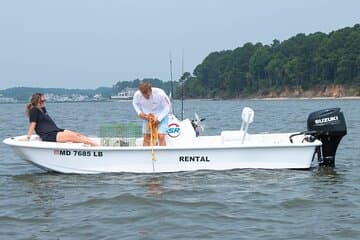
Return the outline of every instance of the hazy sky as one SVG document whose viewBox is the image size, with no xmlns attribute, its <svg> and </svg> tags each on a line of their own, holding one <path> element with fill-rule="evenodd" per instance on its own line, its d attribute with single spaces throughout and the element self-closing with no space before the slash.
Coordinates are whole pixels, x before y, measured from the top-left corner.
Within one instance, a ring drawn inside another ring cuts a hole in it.
<svg viewBox="0 0 360 240">
<path fill-rule="evenodd" d="M 177 81 L 182 71 L 181 58 L 184 51 L 184 71 L 192 72 L 197 65 L 211 52 L 237 48 L 248 42 L 270 44 L 274 38 L 282 41 L 299 33 L 311 33 L 319 31 L 326 33 L 345 27 L 351 27 L 360 21 L 360 0 L 354 0 L 199 0 L 54 0 L 0 0 L 0 89 L 18 86 L 38 87 L 85 88 L 96 88 L 100 86 L 110 87 L 118 81 L 129 81 L 137 78 L 141 79 L 150 77 L 165 80 L 170 80 L 169 54 L 172 53 L 173 65 L 173 79 Z"/>
</svg>

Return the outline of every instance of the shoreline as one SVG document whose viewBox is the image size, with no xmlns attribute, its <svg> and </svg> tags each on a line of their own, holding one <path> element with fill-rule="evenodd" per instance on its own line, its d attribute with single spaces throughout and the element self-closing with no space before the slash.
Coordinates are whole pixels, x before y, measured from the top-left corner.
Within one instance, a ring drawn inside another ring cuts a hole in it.
<svg viewBox="0 0 360 240">
<path fill-rule="evenodd" d="M 344 97 L 276 97 L 272 98 L 267 97 L 261 98 L 249 98 L 249 100 L 271 100 L 269 101 L 276 100 L 360 100 L 360 96 L 348 96 Z"/>
<path fill-rule="evenodd" d="M 347 96 L 343 97 L 264 97 L 242 98 L 231 98 L 227 99 L 215 98 L 192 98 L 184 99 L 184 101 L 190 100 L 195 101 L 215 101 L 242 100 L 264 101 L 277 101 L 298 100 L 360 100 L 360 96 Z M 131 102 L 128 100 L 123 101 L 105 100 L 100 100 L 98 101 L 49 101 L 49 103 L 81 103 L 90 102 L 94 103 L 99 102 Z M 4 102 L 0 102 L 0 104 L 23 104 L 27 103 L 26 101 Z M 173 99 L 177 101 L 181 101 L 181 99 Z"/>
</svg>

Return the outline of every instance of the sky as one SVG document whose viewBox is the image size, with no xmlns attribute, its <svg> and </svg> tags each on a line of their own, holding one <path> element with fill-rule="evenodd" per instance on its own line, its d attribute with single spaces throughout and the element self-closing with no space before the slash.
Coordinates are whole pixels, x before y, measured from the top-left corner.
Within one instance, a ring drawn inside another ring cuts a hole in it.
<svg viewBox="0 0 360 240">
<path fill-rule="evenodd" d="M 129 81 L 146 78 L 158 78 L 164 81 L 170 81 L 171 71 L 174 80 L 178 80 L 183 72 L 192 72 L 211 52 L 234 49 L 243 46 L 246 42 L 269 44 L 275 39 L 283 41 L 299 33 L 329 32 L 360 23 L 360 0 L 174 0 L 63 0 L 59 1 L 39 0 L 0 0 L 0 89 L 23 86 L 31 87 L 68 88 L 93 89 L 100 87 L 111 87 L 119 81 Z M 170 57 L 172 61 L 172 72 L 170 69 Z"/>
</svg>

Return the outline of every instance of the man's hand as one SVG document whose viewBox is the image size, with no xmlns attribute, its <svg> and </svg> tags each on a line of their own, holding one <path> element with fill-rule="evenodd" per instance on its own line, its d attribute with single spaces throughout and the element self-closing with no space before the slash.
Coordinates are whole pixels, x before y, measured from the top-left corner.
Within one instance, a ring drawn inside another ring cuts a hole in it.
<svg viewBox="0 0 360 240">
<path fill-rule="evenodd" d="M 142 119 L 148 119 L 148 115 L 142 112 L 139 114 L 139 117 Z"/>
</svg>

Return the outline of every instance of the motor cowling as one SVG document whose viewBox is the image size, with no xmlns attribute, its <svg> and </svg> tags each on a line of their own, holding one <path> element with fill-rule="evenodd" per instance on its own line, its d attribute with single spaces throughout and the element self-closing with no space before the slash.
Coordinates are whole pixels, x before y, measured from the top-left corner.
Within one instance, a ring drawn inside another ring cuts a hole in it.
<svg viewBox="0 0 360 240">
<path fill-rule="evenodd" d="M 335 157 L 338 146 L 343 136 L 347 135 L 347 129 L 345 119 L 343 114 L 340 110 L 340 108 L 330 108 L 314 112 L 309 115 L 307 122 L 308 131 L 312 133 L 310 134 L 322 142 L 322 146 L 318 150 L 318 155 L 319 165 L 322 165 L 334 167 L 335 165 Z"/>
</svg>

